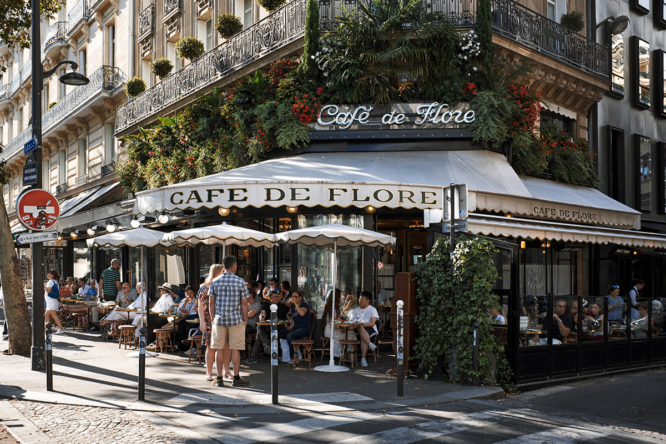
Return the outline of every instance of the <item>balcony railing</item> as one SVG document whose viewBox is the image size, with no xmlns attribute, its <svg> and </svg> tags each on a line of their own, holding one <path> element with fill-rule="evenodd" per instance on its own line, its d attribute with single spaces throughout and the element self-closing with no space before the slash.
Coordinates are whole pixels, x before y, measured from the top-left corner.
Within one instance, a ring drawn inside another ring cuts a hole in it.
<svg viewBox="0 0 666 444">
<path fill-rule="evenodd" d="M 68 27 L 67 32 L 69 33 L 78 26 L 79 22 L 84 19 L 88 19 L 90 15 L 90 8 L 88 0 L 79 0 L 71 10 L 68 14 Z"/>
<path fill-rule="evenodd" d="M 61 184 L 56 186 L 56 195 L 62 194 L 66 192 L 67 192 L 68 188 L 69 188 L 67 184 L 65 183 Z"/>
<path fill-rule="evenodd" d="M 86 85 L 77 87 L 70 93 L 60 100 L 51 108 L 44 113 L 42 117 L 42 123 L 43 133 L 45 134 L 59 122 L 66 118 L 78 107 L 83 104 L 94 95 L 103 91 L 112 91 L 126 80 L 125 75 L 118 67 L 102 66 L 89 76 L 90 82 Z M 32 128 L 30 127 L 22 132 L 7 145 L 0 156 L 0 160 L 5 160 L 10 158 L 22 149 L 24 143 L 32 137 Z"/>
<path fill-rule="evenodd" d="M 303 36 L 305 19 L 305 0 L 297 0 L 287 4 L 264 19 L 249 27 L 143 93 L 117 108 L 116 131 L 121 132 L 236 71 Z M 535 50 L 608 81 L 610 71 L 607 46 L 597 44 L 551 20 L 510 0 L 492 0 L 492 24 L 494 32 Z M 431 0 L 426 4 L 428 12 L 440 12 L 461 27 L 474 26 L 476 19 L 476 0 Z M 350 9 L 357 5 L 357 0 L 319 0 L 320 12 L 320 29 L 332 29 L 336 16 L 340 15 L 343 8 Z M 165 4 L 175 0 L 165 0 Z"/>
<path fill-rule="evenodd" d="M 105 177 L 114 173 L 115 171 L 115 166 L 112 162 L 111 164 L 103 165 L 101 168 L 101 177 Z"/>
<path fill-rule="evenodd" d="M 180 8 L 180 0 L 164 0 L 163 7 L 163 15 L 165 19 L 168 18 L 169 15 Z"/>
<path fill-rule="evenodd" d="M 148 34 L 152 29 L 153 25 L 154 9 L 154 4 L 151 4 L 141 12 L 139 16 L 139 36 L 143 36 L 144 34 Z"/>
<path fill-rule="evenodd" d="M 295 0 L 287 4 L 265 18 L 232 37 L 182 69 L 167 77 L 162 81 L 117 109 L 116 124 L 116 131 L 121 131 L 177 102 L 183 98 L 191 95 L 223 77 L 237 71 L 243 67 L 303 36 L 304 31 L 306 4 L 306 0 Z"/>
<path fill-rule="evenodd" d="M 67 38 L 67 22 L 63 21 L 59 21 L 61 22 L 56 22 L 50 25 L 46 32 L 45 41 L 42 47 L 42 53 L 44 54 L 47 47 L 52 44 L 59 40 L 63 40 L 66 44 Z"/>
<path fill-rule="evenodd" d="M 3 84 L 5 85 L 0 85 L 0 101 L 2 100 L 6 100 L 11 99 L 10 89 L 11 85 L 9 84 Z"/>
</svg>

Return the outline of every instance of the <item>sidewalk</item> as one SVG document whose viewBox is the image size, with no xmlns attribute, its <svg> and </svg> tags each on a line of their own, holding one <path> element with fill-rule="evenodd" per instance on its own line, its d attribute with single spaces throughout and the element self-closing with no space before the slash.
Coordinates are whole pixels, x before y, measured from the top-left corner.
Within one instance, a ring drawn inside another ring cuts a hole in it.
<svg viewBox="0 0 666 444">
<path fill-rule="evenodd" d="M 503 393 L 500 388 L 470 387 L 412 378 L 404 380 L 404 397 L 397 398 L 397 378 L 385 376 L 387 370 L 395 367 L 395 357 L 389 347 L 381 350 L 376 364 L 370 358 L 368 367 L 356 367 L 345 373 L 323 373 L 308 369 L 306 362 L 296 369 L 288 365 L 279 365 L 279 380 L 280 406 L 271 405 L 270 367 L 268 358 L 261 358 L 258 363 L 251 366 L 242 366 L 241 374 L 250 381 L 250 386 L 242 389 L 231 388 L 229 383 L 224 388 L 214 387 L 205 379 L 205 368 L 194 361 L 188 364 L 186 356 L 173 354 L 160 354 L 156 357 L 146 359 L 146 403 L 137 402 L 138 359 L 127 357 L 131 350 L 119 349 L 117 343 L 103 341 L 94 333 L 68 331 L 66 335 L 54 336 L 54 392 L 45 392 L 46 373 L 31 371 L 30 358 L 0 355 L 0 364 L 3 369 L 0 387 L 0 397 L 34 401 L 94 407 L 106 407 L 155 412 L 215 412 L 219 414 L 254 413 L 281 413 L 294 409 L 327 412 L 350 410 L 371 410 L 452 402 L 464 399 L 498 397 Z M 2 340 L 0 350 L 6 350 L 8 342 Z"/>
</svg>

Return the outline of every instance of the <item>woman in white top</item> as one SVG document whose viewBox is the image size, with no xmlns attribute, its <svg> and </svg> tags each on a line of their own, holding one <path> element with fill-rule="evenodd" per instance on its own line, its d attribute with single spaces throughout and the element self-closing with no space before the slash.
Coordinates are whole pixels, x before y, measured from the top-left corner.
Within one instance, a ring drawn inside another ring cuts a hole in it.
<svg viewBox="0 0 666 444">
<path fill-rule="evenodd" d="M 60 329 L 53 334 L 63 334 L 64 330 L 57 312 L 60 308 L 59 289 L 58 281 L 60 277 L 57 271 L 51 270 L 47 275 L 48 282 L 44 285 L 46 306 L 45 319 L 47 323 L 53 320 Z"/>
<path fill-rule="evenodd" d="M 494 307 L 489 309 L 490 313 L 491 324 L 496 325 L 506 325 L 506 321 L 505 317 L 501 314 L 501 308 L 499 307 Z"/>
</svg>

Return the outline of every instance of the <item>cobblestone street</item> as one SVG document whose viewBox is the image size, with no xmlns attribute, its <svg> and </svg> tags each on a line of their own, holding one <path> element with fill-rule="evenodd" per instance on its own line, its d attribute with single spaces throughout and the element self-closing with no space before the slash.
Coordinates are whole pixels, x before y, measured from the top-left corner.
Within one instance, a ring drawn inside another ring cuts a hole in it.
<svg viewBox="0 0 666 444">
<path fill-rule="evenodd" d="M 189 443 L 186 439 L 143 418 L 131 411 L 119 409 L 50 404 L 24 401 L 13 401 L 12 405 L 43 432 L 60 444 L 126 444 L 130 443 L 173 444 L 184 444 Z"/>
</svg>

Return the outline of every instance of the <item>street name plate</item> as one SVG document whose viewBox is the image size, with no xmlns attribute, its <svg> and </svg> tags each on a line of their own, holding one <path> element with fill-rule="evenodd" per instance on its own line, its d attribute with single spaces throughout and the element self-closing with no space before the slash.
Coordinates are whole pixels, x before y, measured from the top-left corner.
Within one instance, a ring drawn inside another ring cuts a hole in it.
<svg viewBox="0 0 666 444">
<path fill-rule="evenodd" d="M 33 243 L 42 242 L 56 241 L 58 238 L 58 231 L 53 231 L 51 232 L 25 233 L 19 234 L 15 240 L 20 244 L 29 244 Z"/>
</svg>

